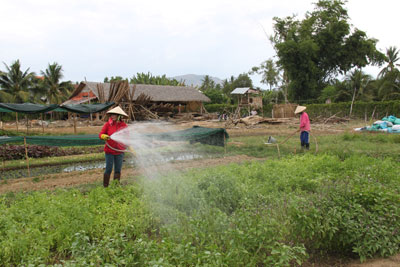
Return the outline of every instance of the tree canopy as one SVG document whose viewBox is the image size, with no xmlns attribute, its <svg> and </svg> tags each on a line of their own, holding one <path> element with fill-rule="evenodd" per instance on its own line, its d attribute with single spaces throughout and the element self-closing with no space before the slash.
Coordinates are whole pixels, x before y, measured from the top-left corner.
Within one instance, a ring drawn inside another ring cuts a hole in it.
<svg viewBox="0 0 400 267">
<path fill-rule="evenodd" d="M 377 40 L 372 38 L 367 37 L 366 33 L 356 28 L 352 29 L 346 9 L 344 7 L 344 2 L 340 0 L 320 0 L 315 5 L 315 9 L 311 12 L 307 12 L 303 20 L 297 20 L 295 16 L 291 16 L 284 18 L 274 18 L 274 33 L 271 39 L 279 59 L 278 63 L 282 66 L 289 80 L 289 94 L 291 98 L 295 100 L 316 99 L 324 88 L 339 74 L 345 74 L 354 68 L 361 68 L 371 64 L 381 64 L 385 58 L 384 54 L 378 51 L 376 47 Z"/>
<path fill-rule="evenodd" d="M 21 64 L 19 60 L 15 60 L 9 67 L 6 63 L 5 65 L 7 72 L 0 72 L 0 85 L 2 89 L 0 93 L 0 98 L 1 96 L 3 102 L 4 100 L 16 103 L 22 103 L 27 102 L 30 96 L 29 90 L 31 89 L 32 85 L 32 81 L 35 75 L 34 72 L 29 72 L 29 68 L 24 71 L 21 70 Z"/>
</svg>

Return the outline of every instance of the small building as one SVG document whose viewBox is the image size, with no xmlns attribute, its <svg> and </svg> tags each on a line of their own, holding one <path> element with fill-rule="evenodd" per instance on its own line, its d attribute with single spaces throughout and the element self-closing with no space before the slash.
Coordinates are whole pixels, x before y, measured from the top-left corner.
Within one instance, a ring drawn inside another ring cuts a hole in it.
<svg viewBox="0 0 400 267">
<path fill-rule="evenodd" d="M 245 107 L 250 109 L 261 110 L 263 109 L 263 104 L 262 100 L 261 91 L 257 89 L 253 89 L 248 87 L 244 87 L 242 88 L 238 88 L 234 89 L 231 93 L 231 95 L 237 95 L 238 97 L 238 106 L 241 107 Z"/>
</svg>

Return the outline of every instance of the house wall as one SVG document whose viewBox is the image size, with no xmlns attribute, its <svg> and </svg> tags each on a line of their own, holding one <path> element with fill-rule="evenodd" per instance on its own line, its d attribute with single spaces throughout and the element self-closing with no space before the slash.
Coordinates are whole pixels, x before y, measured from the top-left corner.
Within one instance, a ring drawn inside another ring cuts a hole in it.
<svg viewBox="0 0 400 267">
<path fill-rule="evenodd" d="M 186 112 L 199 112 L 201 110 L 202 102 L 194 101 L 190 102 L 188 102 L 186 106 Z"/>
<path fill-rule="evenodd" d="M 290 118 L 295 117 L 294 111 L 297 106 L 297 104 L 274 104 L 272 112 L 273 118 Z"/>
</svg>

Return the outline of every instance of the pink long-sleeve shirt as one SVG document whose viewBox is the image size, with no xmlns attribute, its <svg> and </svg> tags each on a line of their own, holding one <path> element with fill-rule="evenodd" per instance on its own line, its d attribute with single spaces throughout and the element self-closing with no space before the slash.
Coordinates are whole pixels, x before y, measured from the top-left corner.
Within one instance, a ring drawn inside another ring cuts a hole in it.
<svg viewBox="0 0 400 267">
<path fill-rule="evenodd" d="M 308 114 L 305 112 L 304 111 L 300 117 L 300 131 L 310 131 L 311 127 L 310 129 L 310 122 Z"/>
</svg>

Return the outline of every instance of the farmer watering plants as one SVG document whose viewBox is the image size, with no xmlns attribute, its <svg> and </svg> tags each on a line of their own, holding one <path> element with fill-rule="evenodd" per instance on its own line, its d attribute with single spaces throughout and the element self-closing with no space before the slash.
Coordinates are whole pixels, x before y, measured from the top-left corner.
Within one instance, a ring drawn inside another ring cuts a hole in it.
<svg viewBox="0 0 400 267">
<path fill-rule="evenodd" d="M 106 166 L 103 178 L 103 186 L 108 187 L 110 181 L 110 177 L 114 166 L 114 180 L 120 181 L 122 165 L 123 161 L 124 153 L 126 147 L 122 144 L 110 139 L 110 136 L 116 132 L 128 126 L 121 118 L 128 118 L 128 115 L 118 106 L 108 111 L 109 119 L 103 126 L 101 131 L 99 134 L 99 138 L 106 141 L 104 149 L 105 153 Z"/>
<path fill-rule="evenodd" d="M 310 127 L 310 122 L 308 114 L 305 112 L 306 108 L 305 106 L 297 106 L 295 110 L 295 114 L 299 114 L 300 116 L 300 124 L 299 128 L 300 134 L 301 147 L 306 149 L 309 150 L 309 133 L 311 128 Z"/>
</svg>

